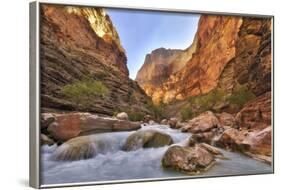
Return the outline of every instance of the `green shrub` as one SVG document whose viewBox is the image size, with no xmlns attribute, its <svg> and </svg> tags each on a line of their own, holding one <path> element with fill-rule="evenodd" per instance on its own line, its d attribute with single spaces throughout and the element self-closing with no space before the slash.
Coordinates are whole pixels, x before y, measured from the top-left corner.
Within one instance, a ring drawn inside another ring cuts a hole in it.
<svg viewBox="0 0 281 190">
<path fill-rule="evenodd" d="M 77 106 L 87 107 L 90 106 L 90 101 L 91 103 L 93 99 L 100 97 L 100 98 L 104 98 L 109 95 L 109 91 L 107 88 L 102 82 L 91 79 L 85 79 L 80 81 L 76 81 L 71 84 L 66 85 L 62 87 L 60 92 L 69 100 L 74 102 Z"/>
<path fill-rule="evenodd" d="M 256 97 L 255 96 L 246 86 L 242 86 L 240 87 L 232 93 L 232 95 L 228 97 L 228 102 L 229 100 L 230 104 L 236 106 L 238 108 L 240 108 L 246 103 L 250 100 Z"/>
<path fill-rule="evenodd" d="M 188 106 L 187 106 L 181 109 L 181 119 L 184 121 L 191 119 L 192 119 L 192 118 L 194 115 L 192 108 Z"/>
<path fill-rule="evenodd" d="M 188 98 L 187 103 L 188 101 L 188 105 L 181 109 L 181 118 L 183 121 L 191 119 L 196 116 L 204 112 L 209 110 L 213 110 L 213 108 L 217 103 L 225 101 L 227 95 L 221 90 L 217 90 L 217 89 L 203 95 L 195 96 Z"/>
<path fill-rule="evenodd" d="M 151 102 L 147 104 L 146 107 L 148 109 L 152 111 L 152 115 L 154 119 L 159 120 L 163 119 L 164 117 L 164 110 L 166 106 L 163 102 L 161 102 L 157 105 L 156 105 Z"/>
<path fill-rule="evenodd" d="M 131 111 L 128 113 L 129 120 L 132 121 L 142 121 L 143 120 L 145 115 L 143 114 L 145 113 Z"/>
</svg>

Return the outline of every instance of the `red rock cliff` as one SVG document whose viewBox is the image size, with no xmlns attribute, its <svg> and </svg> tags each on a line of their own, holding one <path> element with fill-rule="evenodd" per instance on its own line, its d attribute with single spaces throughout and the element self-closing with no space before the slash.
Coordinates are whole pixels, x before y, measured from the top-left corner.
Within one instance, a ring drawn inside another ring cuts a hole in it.
<svg viewBox="0 0 281 190">
<path fill-rule="evenodd" d="M 191 59 L 186 60 L 183 67 L 177 72 L 170 75 L 162 85 L 155 87 L 150 95 L 155 103 L 162 101 L 166 103 L 176 100 L 184 100 L 189 97 L 207 93 L 218 87 L 231 92 L 237 84 L 247 84 L 254 93 L 258 95 L 270 90 L 271 84 L 271 23 L 270 19 L 264 18 L 237 17 L 231 16 L 217 16 L 203 15 L 200 19 L 197 32 L 196 49 Z M 143 90 L 147 91 L 145 86 Z"/>
<path fill-rule="evenodd" d="M 153 96 L 155 89 L 161 87 L 162 84 L 168 80 L 170 76 L 181 70 L 191 58 L 196 49 L 197 44 L 197 38 L 195 38 L 194 41 L 190 47 L 184 50 L 174 49 L 169 49 L 161 48 L 154 50 L 149 54 L 146 55 L 145 61 L 141 68 L 137 73 L 136 80 L 138 83 L 145 91 L 149 96 Z"/>
<path fill-rule="evenodd" d="M 75 7 L 52 5 L 41 5 L 41 44 L 40 48 L 41 70 L 41 100 L 43 109 L 73 110 L 90 111 L 112 115 L 116 108 L 127 108 L 136 107 L 133 109 L 146 112 L 145 104 L 150 100 L 139 86 L 128 77 L 128 69 L 126 65 L 126 56 L 117 33 L 109 17 L 102 8 L 91 8 Z M 76 106 L 71 102 L 67 101 L 64 96 L 60 93 L 60 89 L 64 86 L 78 80 L 82 80 L 85 78 L 91 78 L 103 82 L 110 92 L 108 99 L 104 100 L 97 98 L 88 103 L 94 106 L 90 109 L 85 110 Z"/>
</svg>

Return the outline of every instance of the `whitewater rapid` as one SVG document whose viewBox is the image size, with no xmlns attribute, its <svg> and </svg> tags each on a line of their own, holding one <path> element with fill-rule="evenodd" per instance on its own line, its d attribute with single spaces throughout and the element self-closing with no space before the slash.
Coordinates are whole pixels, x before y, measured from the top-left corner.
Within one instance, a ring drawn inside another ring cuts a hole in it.
<svg viewBox="0 0 281 190">
<path fill-rule="evenodd" d="M 121 150 L 122 147 L 127 137 L 135 131 L 130 132 L 119 132 L 103 133 L 91 135 L 100 145 L 98 153 L 95 157 L 86 160 L 72 161 L 54 161 L 51 158 L 57 148 L 57 145 L 49 146 L 45 145 L 41 147 L 41 180 L 44 185 L 69 183 L 88 182 L 94 182 L 137 179 L 179 177 L 197 177 L 195 176 L 190 176 L 184 173 L 169 170 L 161 168 L 161 159 L 168 147 L 168 146 L 157 148 L 149 148 L 126 152 Z M 269 173 L 273 170 L 270 165 L 254 160 L 238 153 L 229 152 L 221 150 L 228 159 L 229 160 L 217 160 L 217 163 L 208 171 L 199 175 L 200 176 L 212 176 L 231 175 L 250 174 Z M 187 133 L 183 133 L 178 130 L 169 128 L 167 125 L 154 125 L 142 126 L 141 130 L 147 130 L 152 129 L 161 131 L 171 136 L 175 144 L 185 144 L 188 139 L 191 135 Z"/>
</svg>

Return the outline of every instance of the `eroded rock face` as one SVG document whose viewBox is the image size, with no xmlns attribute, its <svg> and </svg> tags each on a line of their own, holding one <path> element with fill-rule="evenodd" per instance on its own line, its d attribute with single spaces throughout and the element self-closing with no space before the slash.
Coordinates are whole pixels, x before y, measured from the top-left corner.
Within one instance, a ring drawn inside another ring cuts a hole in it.
<svg viewBox="0 0 281 190">
<path fill-rule="evenodd" d="M 188 122 L 185 126 L 180 129 L 184 132 L 186 132 L 197 133 L 210 131 L 212 129 L 220 126 L 219 120 L 217 118 L 213 112 L 207 111 L 192 119 L 188 121 Z"/>
<path fill-rule="evenodd" d="M 198 26 L 195 43 L 196 43 L 196 48 L 191 58 L 187 59 L 183 67 L 175 73 L 171 73 L 165 80 L 162 85 L 154 85 L 150 82 L 147 86 L 141 85 L 148 95 L 152 97 L 154 103 L 162 102 L 167 103 L 171 102 L 185 100 L 189 97 L 208 93 L 214 89 L 219 88 L 230 94 L 240 85 L 245 85 L 258 96 L 271 90 L 271 18 L 265 18 L 238 17 L 228 16 L 217 16 L 203 15 L 200 19 Z M 137 80 L 141 81 L 141 77 Z"/>
<path fill-rule="evenodd" d="M 195 38 L 194 41 L 190 47 L 184 50 L 170 49 L 161 48 L 154 50 L 149 54 L 147 54 L 144 63 L 141 68 L 137 73 L 136 80 L 138 83 L 145 91 L 149 96 L 153 96 L 156 88 L 161 87 L 162 83 L 166 82 L 169 77 L 174 74 L 181 69 L 186 65 L 187 61 L 191 59 L 193 53 L 195 52 L 197 44 L 197 38 Z"/>
<path fill-rule="evenodd" d="M 88 111 L 112 116 L 117 107 L 121 110 L 129 108 L 136 111 L 144 113 L 150 113 L 145 106 L 151 100 L 134 80 L 129 79 L 126 63 L 127 59 L 121 44 L 117 33 L 109 17 L 102 8 L 91 8 L 73 7 L 53 5 L 42 5 L 41 13 L 40 48 L 41 80 L 41 96 L 42 110 L 48 112 L 56 110 L 79 111 Z M 106 100 L 98 97 L 88 102 L 87 108 L 75 104 L 66 98 L 60 91 L 62 87 L 75 81 L 79 81 L 86 78 L 90 78 L 101 82 L 109 89 L 109 94 Z"/>
<path fill-rule="evenodd" d="M 235 43 L 237 39 L 240 25 L 242 24 L 242 19 L 239 17 L 217 16 L 204 15 L 200 17 L 196 38 L 196 49 L 191 59 L 187 61 L 184 67 L 174 74 L 169 77 L 169 78 L 161 87 L 157 88 L 152 96 L 153 101 L 157 103 L 161 101 L 165 102 L 170 102 L 174 100 L 183 100 L 191 96 L 207 93 L 208 92 L 216 87 L 221 73 L 228 62 L 235 57 Z"/>
<path fill-rule="evenodd" d="M 241 128 L 250 129 L 262 129 L 270 125 L 271 125 L 271 119 L 272 115 L 271 110 L 271 91 L 266 93 L 247 103 L 242 109 L 236 116 L 236 120 L 239 125 Z"/>
<path fill-rule="evenodd" d="M 103 117 L 95 115 L 88 113 L 70 113 L 68 114 L 53 114 L 54 120 L 48 127 L 47 130 L 52 137 L 59 141 L 66 141 L 70 139 L 81 135 L 85 135 L 102 132 L 122 131 L 126 131 L 135 130 L 139 129 L 141 126 L 139 122 L 133 122 L 126 120 L 120 120 L 108 117 Z"/>
<path fill-rule="evenodd" d="M 145 130 L 143 131 L 138 131 L 134 133 L 127 138 L 125 143 L 123 147 L 123 150 L 128 151 L 137 150 L 135 149 L 143 148 L 160 147 L 168 145 L 171 145 L 173 142 L 172 138 L 168 135 L 164 133 L 154 130 Z"/>
<path fill-rule="evenodd" d="M 162 159 L 162 166 L 165 168 L 170 168 L 192 174 L 197 174 L 210 168 L 214 162 L 215 160 L 214 156 L 207 150 L 204 147 L 197 145 L 193 147 L 184 147 L 178 146 L 177 145 L 169 148 L 165 153 Z"/>
</svg>

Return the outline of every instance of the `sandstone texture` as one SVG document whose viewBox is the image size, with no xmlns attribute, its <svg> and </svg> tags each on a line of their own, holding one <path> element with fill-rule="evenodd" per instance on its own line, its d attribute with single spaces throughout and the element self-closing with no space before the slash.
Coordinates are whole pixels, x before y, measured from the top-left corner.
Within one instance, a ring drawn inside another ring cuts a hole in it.
<svg viewBox="0 0 281 190">
<path fill-rule="evenodd" d="M 161 84 L 156 84 L 152 81 L 158 81 L 152 77 L 147 76 L 145 71 L 150 69 L 159 76 L 156 71 L 168 66 L 171 61 L 160 59 L 166 55 L 163 50 L 154 52 L 148 55 L 148 58 L 139 72 L 137 79 L 141 86 L 156 104 L 161 102 L 168 103 L 176 101 L 182 101 L 190 97 L 207 93 L 214 89 L 218 88 L 230 94 L 241 85 L 245 85 L 257 96 L 271 90 L 271 22 L 270 18 L 235 17 L 231 16 L 218 16 L 202 15 L 199 22 L 196 36 L 191 49 L 194 50 L 189 58 L 181 62 L 182 68 L 177 70 L 177 72 L 166 72 L 159 77 Z M 157 57 L 153 59 L 150 57 Z"/>
<path fill-rule="evenodd" d="M 144 113 L 149 113 L 145 105 L 151 101 L 137 83 L 128 77 L 127 58 L 117 33 L 109 17 L 102 8 L 88 8 L 53 5 L 42 5 L 41 12 L 40 58 L 41 68 L 41 106 L 43 112 L 56 111 L 86 111 L 108 115 L 113 115 L 117 108 L 121 110 L 128 109 Z M 61 92 L 62 87 L 68 84 L 85 79 L 88 78 L 102 82 L 106 86 L 109 91 L 109 95 L 104 99 L 98 97 L 93 99 L 87 103 L 87 108 L 75 104 L 64 96 Z"/>
<path fill-rule="evenodd" d="M 68 113 L 64 114 L 52 113 L 43 113 L 41 117 L 47 117 L 44 115 L 52 115 L 54 121 L 48 125 L 46 131 L 44 132 L 48 134 L 58 141 L 63 142 L 75 137 L 83 135 L 87 135 L 97 133 L 104 132 L 125 131 L 138 130 L 141 126 L 139 122 L 134 122 L 126 120 L 121 120 L 109 117 L 103 117 L 88 113 L 81 113 Z"/>
<path fill-rule="evenodd" d="M 165 153 L 162 159 L 162 166 L 165 168 L 169 168 L 185 172 L 191 174 L 199 174 L 199 173 L 207 170 L 213 165 L 215 161 L 215 156 L 214 158 L 213 154 L 203 147 L 199 145 L 197 145 L 193 147 L 183 147 L 176 145 L 171 147 L 165 152 Z"/>
</svg>

